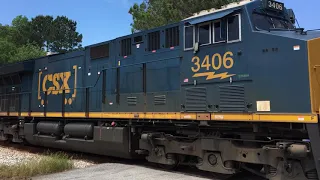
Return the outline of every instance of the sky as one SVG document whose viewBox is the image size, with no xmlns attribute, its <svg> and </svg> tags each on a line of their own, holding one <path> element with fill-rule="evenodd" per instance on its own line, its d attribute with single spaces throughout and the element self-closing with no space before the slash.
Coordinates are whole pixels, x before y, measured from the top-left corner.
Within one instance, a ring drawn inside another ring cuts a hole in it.
<svg viewBox="0 0 320 180">
<path fill-rule="evenodd" d="M 131 33 L 132 16 L 128 13 L 129 9 L 133 4 L 142 2 L 142 0 L 65 0 L 1 0 L 0 21 L 1 24 L 11 24 L 12 19 L 19 15 L 23 15 L 30 18 L 40 15 L 51 15 L 53 16 L 64 15 L 73 20 L 78 21 L 77 29 L 83 36 L 83 46 L 85 46 L 113 39 L 117 37 L 126 35 Z M 292 8 L 294 11 L 301 27 L 308 29 L 320 29 L 320 19 L 316 15 L 320 6 L 320 0 L 279 0 L 284 3 L 287 8 Z"/>
</svg>

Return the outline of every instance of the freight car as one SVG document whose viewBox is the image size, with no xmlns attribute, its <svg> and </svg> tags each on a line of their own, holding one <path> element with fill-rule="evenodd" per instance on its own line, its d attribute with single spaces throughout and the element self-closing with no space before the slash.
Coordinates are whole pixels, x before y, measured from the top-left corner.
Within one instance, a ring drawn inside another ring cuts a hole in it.
<svg viewBox="0 0 320 180">
<path fill-rule="evenodd" d="M 258 174 L 272 180 L 292 180 L 319 179 L 320 139 L 318 123 L 320 103 L 320 31 L 306 31 L 295 26 L 295 16 L 292 10 L 285 8 L 283 3 L 270 0 L 247 0 L 237 3 L 233 3 L 216 10 L 203 11 L 178 23 L 136 33 L 87 47 L 82 51 L 53 55 L 0 67 L 0 139 L 4 141 L 10 140 L 17 143 L 25 142 L 36 145 L 124 158 L 142 158 L 167 168 L 174 168 L 180 165 L 192 165 L 201 170 L 229 175 L 236 174 L 244 170 Z"/>
</svg>

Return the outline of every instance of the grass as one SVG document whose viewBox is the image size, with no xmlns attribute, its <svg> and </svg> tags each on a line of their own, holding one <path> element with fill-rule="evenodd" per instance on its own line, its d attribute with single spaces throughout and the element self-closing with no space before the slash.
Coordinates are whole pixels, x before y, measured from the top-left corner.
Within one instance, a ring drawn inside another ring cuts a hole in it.
<svg viewBox="0 0 320 180">
<path fill-rule="evenodd" d="M 10 166 L 4 165 L 0 165 L 0 179 L 24 179 L 39 175 L 43 175 L 48 174 L 60 172 L 72 169 L 73 168 L 73 164 L 71 160 L 66 154 L 59 152 L 57 153 L 53 153 L 42 156 L 40 158 L 27 161 L 23 163 Z"/>
</svg>

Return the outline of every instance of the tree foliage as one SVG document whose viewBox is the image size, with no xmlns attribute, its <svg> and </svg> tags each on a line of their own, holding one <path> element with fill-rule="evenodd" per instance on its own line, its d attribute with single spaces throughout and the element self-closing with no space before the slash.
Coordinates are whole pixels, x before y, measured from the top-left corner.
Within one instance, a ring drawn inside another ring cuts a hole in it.
<svg viewBox="0 0 320 180">
<path fill-rule="evenodd" d="M 77 23 L 77 22 L 68 19 L 67 17 L 63 16 L 58 16 L 52 23 L 51 43 L 50 48 L 53 52 L 64 52 L 71 51 L 78 48 L 81 48 L 82 37 L 83 36 L 76 31 Z"/>
<path fill-rule="evenodd" d="M 0 64 L 10 63 L 24 60 L 45 56 L 46 54 L 45 52 L 35 45 L 29 44 L 24 45 L 20 46 L 17 45 L 4 39 L 0 39 Z"/>
<path fill-rule="evenodd" d="M 64 16 L 59 16 L 55 18 L 51 16 L 46 16 L 40 15 L 35 17 L 30 20 L 24 16 L 18 16 L 12 20 L 11 25 L 4 25 L 0 24 L 0 64 L 25 60 L 28 59 L 35 58 L 46 55 L 46 52 L 59 52 L 57 53 L 72 51 L 81 48 L 82 39 L 82 35 L 77 32 L 77 24 L 75 21 L 71 20 Z"/>
<path fill-rule="evenodd" d="M 23 60 L 31 59 L 44 56 L 46 55 L 46 52 L 43 51 L 36 46 L 31 44 L 27 44 L 17 48 L 15 54 L 10 60 L 10 62 L 15 62 Z"/>
<path fill-rule="evenodd" d="M 222 6 L 232 2 L 239 1 L 237 0 L 145 0 L 140 4 L 136 3 L 130 8 L 129 12 L 132 16 L 134 22 L 131 24 L 133 32 L 138 31 L 150 29 L 156 27 L 162 26 L 168 24 L 177 22 L 194 14 L 200 11 L 209 9 L 214 8 L 218 9 Z"/>
<path fill-rule="evenodd" d="M 31 24 L 32 34 L 32 38 L 37 45 L 44 48 L 48 51 L 55 52 L 66 52 L 81 48 L 82 38 L 82 34 L 77 33 L 77 22 L 69 19 L 65 16 L 59 16 L 54 19 L 52 16 L 44 16 L 40 15 L 32 19 Z"/>
<path fill-rule="evenodd" d="M 31 37 L 37 45 L 39 47 L 44 47 L 47 51 L 50 50 L 50 46 L 52 37 L 52 29 L 51 31 L 53 20 L 55 19 L 51 16 L 46 16 L 40 15 L 33 18 L 32 18 L 31 22 L 31 26 L 32 32 Z"/>
<path fill-rule="evenodd" d="M 23 16 L 19 15 L 21 16 L 18 16 L 12 20 L 12 25 L 11 30 L 13 34 L 12 35 L 12 43 L 13 41 L 16 45 L 21 46 L 28 44 L 31 41 L 30 36 L 31 30 L 30 23 L 27 17 Z"/>
</svg>

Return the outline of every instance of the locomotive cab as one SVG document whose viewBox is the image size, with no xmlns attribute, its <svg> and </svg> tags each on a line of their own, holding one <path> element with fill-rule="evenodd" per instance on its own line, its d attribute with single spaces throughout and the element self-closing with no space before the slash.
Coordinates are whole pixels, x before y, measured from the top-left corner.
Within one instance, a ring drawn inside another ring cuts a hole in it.
<svg viewBox="0 0 320 180">
<path fill-rule="evenodd" d="M 252 18 L 251 19 L 256 30 L 263 30 L 267 31 L 276 30 L 289 31 L 296 30 L 294 26 L 295 22 L 295 15 L 292 9 L 287 9 L 285 8 L 283 3 L 269 0 L 266 0 L 262 1 L 262 7 L 256 8 L 253 9 L 252 14 Z"/>
</svg>

